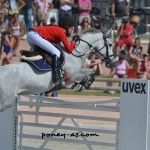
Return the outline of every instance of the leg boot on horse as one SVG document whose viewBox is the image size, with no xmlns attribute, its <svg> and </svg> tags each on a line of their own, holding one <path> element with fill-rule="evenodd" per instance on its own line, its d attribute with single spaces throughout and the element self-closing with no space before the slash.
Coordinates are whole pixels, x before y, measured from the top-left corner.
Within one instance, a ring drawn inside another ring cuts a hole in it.
<svg viewBox="0 0 150 150">
<path fill-rule="evenodd" d="M 63 88 L 62 81 L 64 78 L 64 76 L 63 76 L 60 64 L 59 59 L 57 55 L 53 55 L 52 58 L 52 72 L 53 82 L 55 85 L 53 89 L 54 90 L 59 90 Z"/>
</svg>

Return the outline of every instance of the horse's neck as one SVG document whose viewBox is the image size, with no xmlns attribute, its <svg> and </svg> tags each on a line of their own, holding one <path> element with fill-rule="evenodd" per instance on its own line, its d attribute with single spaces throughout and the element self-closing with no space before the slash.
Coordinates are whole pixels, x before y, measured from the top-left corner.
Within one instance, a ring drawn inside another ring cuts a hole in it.
<svg viewBox="0 0 150 150">
<path fill-rule="evenodd" d="M 100 40 L 102 41 L 99 40 L 102 39 L 102 33 L 101 32 L 95 33 L 87 33 L 89 32 L 86 33 L 82 35 L 81 34 L 81 38 L 83 41 L 84 39 L 83 43 L 82 41 L 78 48 L 82 50 L 79 51 L 84 52 L 87 54 L 88 54 L 90 49 L 90 45 L 94 47 L 95 47 L 95 44 L 96 46 L 98 41 L 100 45 L 100 41 L 101 43 L 104 41 Z M 85 43 L 84 41 L 85 41 L 86 41 Z"/>
</svg>

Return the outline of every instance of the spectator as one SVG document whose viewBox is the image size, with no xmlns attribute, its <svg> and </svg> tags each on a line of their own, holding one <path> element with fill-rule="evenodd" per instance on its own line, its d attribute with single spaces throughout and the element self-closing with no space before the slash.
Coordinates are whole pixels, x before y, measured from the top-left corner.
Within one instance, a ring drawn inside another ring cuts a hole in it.
<svg viewBox="0 0 150 150">
<path fill-rule="evenodd" d="M 129 70 L 130 66 L 126 60 L 125 59 L 126 56 L 121 53 L 120 52 L 119 59 L 116 64 L 115 68 L 112 69 L 110 73 L 110 78 L 126 78 L 127 76 L 128 68 Z M 113 82 L 112 85 L 113 87 L 116 86 L 117 83 Z M 114 94 L 114 91 L 109 91 L 109 93 Z"/>
<path fill-rule="evenodd" d="M 133 47 L 130 48 L 129 53 L 130 58 L 135 61 L 141 61 L 142 59 L 143 51 L 143 47 L 141 45 L 140 38 L 136 38 L 134 42 L 134 43 Z"/>
<path fill-rule="evenodd" d="M 55 17 L 51 17 L 50 21 L 50 25 L 55 25 L 53 26 L 57 25 L 56 22 L 56 21 Z"/>
<path fill-rule="evenodd" d="M 17 50 L 18 47 L 21 39 L 24 34 L 24 26 L 22 21 L 19 21 L 19 14 L 14 14 L 13 17 L 14 18 L 12 22 L 9 27 L 9 32 L 13 35 L 15 39 L 14 44 L 14 56 L 16 56 Z"/>
<path fill-rule="evenodd" d="M 129 12 L 128 9 L 128 1 L 126 0 L 112 0 L 111 5 L 111 12 L 112 16 L 116 17 L 117 18 L 116 27 L 117 25 L 117 29 L 121 24 L 122 17 L 127 16 Z"/>
<path fill-rule="evenodd" d="M 79 8 L 80 12 L 79 13 L 79 23 L 80 25 L 83 19 L 83 18 L 87 17 L 85 18 L 89 18 L 88 19 L 89 24 L 91 20 L 90 16 L 90 12 L 92 9 L 91 0 L 78 0 Z"/>
<path fill-rule="evenodd" d="M 123 18 L 122 21 L 122 25 L 120 27 L 118 32 L 120 37 L 119 38 L 119 39 L 116 43 L 114 47 L 114 51 L 118 57 L 120 50 L 125 43 L 126 45 L 128 50 L 130 49 L 133 44 L 132 40 L 133 36 L 133 34 L 134 30 L 132 25 L 128 22 L 128 18 Z"/>
<path fill-rule="evenodd" d="M 93 27 L 96 29 L 100 29 L 101 27 L 100 20 L 95 20 L 93 24 Z"/>
<path fill-rule="evenodd" d="M 84 68 L 90 69 L 88 68 L 94 68 L 96 72 L 98 75 L 102 75 L 102 62 L 99 58 L 98 60 L 98 57 L 95 55 L 90 54 L 88 57 L 88 59 L 87 57 L 84 64 Z"/>
<path fill-rule="evenodd" d="M 8 6 L 9 6 L 8 11 L 8 22 L 6 21 L 7 30 L 10 30 L 8 29 L 10 25 L 11 26 L 12 26 L 13 16 L 15 14 L 19 14 L 19 12 L 25 5 L 24 1 L 22 0 L 8 0 Z M 7 3 L 7 0 L 5 0 L 6 1 Z"/>
<path fill-rule="evenodd" d="M 78 34 L 79 34 L 84 30 L 90 28 L 90 26 L 88 18 L 85 17 L 85 19 L 84 17 L 81 23 L 82 24 L 78 26 Z"/>
<path fill-rule="evenodd" d="M 2 38 L 3 54 L 2 52 L 1 56 L 1 65 L 10 64 L 11 58 L 12 60 L 13 52 L 14 52 L 13 49 L 14 38 L 9 32 L 5 31 L 4 33 L 3 31 Z"/>
<path fill-rule="evenodd" d="M 33 26 L 32 16 L 33 18 L 33 13 L 32 4 L 34 0 L 24 0 L 25 4 L 25 6 L 23 8 L 24 19 L 25 23 L 26 30 L 28 33 L 29 29 Z"/>
<path fill-rule="evenodd" d="M 45 25 L 47 24 L 47 22 L 48 14 L 53 7 L 53 5 L 52 0 L 34 0 L 33 4 L 32 2 L 32 7 L 34 10 L 34 11 L 38 10 L 37 13 L 37 26 L 42 25 L 40 24 Z"/>
<path fill-rule="evenodd" d="M 4 30 L 4 14 L 3 7 L 3 3 L 1 1 L 0 6 L 0 27 L 2 33 Z"/>
<path fill-rule="evenodd" d="M 8 29 L 6 28 L 8 24 L 8 13 L 9 5 L 7 0 L 2 0 L 1 5 L 2 3 L 2 8 L 4 15 L 3 25 L 5 26 L 4 29 L 4 30 Z"/>
<path fill-rule="evenodd" d="M 74 4 L 74 0 L 60 0 L 60 10 L 59 17 L 60 19 L 64 17 L 65 16 L 72 17 L 72 5 Z"/>
<path fill-rule="evenodd" d="M 25 6 L 25 2 L 22 0 L 10 0 L 8 1 L 9 3 L 9 14 L 13 15 L 13 14 L 17 13 L 18 15 L 19 11 L 20 10 Z"/>
<path fill-rule="evenodd" d="M 143 60 L 138 62 L 138 69 L 137 67 L 138 78 L 145 79 L 150 79 L 150 64 L 149 59 L 149 55 L 147 52 L 143 54 Z"/>
</svg>

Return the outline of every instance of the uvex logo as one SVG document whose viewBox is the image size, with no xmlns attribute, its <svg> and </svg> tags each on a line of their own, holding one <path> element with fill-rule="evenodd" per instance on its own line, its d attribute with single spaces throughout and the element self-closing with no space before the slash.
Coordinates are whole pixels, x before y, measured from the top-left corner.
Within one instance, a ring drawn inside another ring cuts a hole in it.
<svg viewBox="0 0 150 150">
<path fill-rule="evenodd" d="M 145 89 L 146 83 L 135 83 L 127 82 L 123 82 L 122 85 L 122 89 L 123 93 L 133 93 L 142 94 L 146 94 L 146 90 Z"/>
</svg>

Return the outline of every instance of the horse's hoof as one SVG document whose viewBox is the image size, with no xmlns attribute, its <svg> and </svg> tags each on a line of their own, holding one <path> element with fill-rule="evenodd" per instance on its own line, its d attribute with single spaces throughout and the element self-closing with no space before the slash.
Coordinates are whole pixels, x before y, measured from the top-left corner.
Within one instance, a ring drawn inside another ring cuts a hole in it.
<svg viewBox="0 0 150 150">
<path fill-rule="evenodd" d="M 74 88 L 75 93 L 76 92 L 79 92 L 83 90 L 83 86 L 81 84 L 77 84 Z"/>
<path fill-rule="evenodd" d="M 72 90 L 73 88 L 74 90 L 75 86 L 77 86 L 78 82 L 74 82 L 71 87 Z"/>
</svg>

